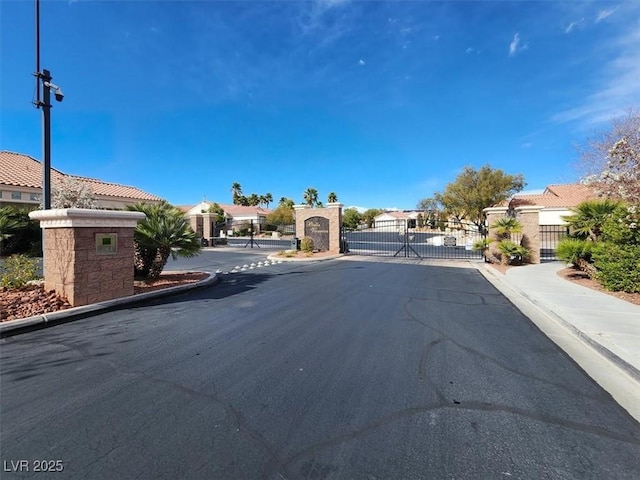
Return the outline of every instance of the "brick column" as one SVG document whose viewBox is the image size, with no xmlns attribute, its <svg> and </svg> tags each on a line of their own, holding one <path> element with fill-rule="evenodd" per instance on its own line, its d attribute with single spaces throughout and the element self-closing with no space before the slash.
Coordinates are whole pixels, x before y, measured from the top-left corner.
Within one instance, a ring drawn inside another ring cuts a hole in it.
<svg viewBox="0 0 640 480">
<path fill-rule="evenodd" d="M 40 225 L 44 230 L 44 261 L 45 291 L 53 290 L 66 298 L 72 306 L 80 306 L 121 297 L 133 295 L 134 267 L 134 254 L 133 233 L 137 222 L 145 217 L 144 213 L 137 212 L 78 209 L 55 209 L 30 212 L 29 217 L 40 221 Z"/>
<path fill-rule="evenodd" d="M 537 264 L 540 263 L 540 248 L 541 244 L 540 239 L 539 213 L 543 207 L 539 206 L 521 206 L 514 208 L 518 215 L 517 217 L 523 227 L 522 245 L 530 250 L 529 263 Z"/>
<path fill-rule="evenodd" d="M 207 212 L 202 214 L 203 220 L 203 236 L 206 240 L 210 240 L 213 236 L 212 223 L 212 219 L 218 215 L 214 213 Z"/>
<path fill-rule="evenodd" d="M 484 209 L 487 221 L 488 228 L 488 238 L 496 238 L 496 234 L 492 231 L 491 226 L 498 219 L 506 216 L 508 209 L 507 207 L 490 207 Z"/>
</svg>

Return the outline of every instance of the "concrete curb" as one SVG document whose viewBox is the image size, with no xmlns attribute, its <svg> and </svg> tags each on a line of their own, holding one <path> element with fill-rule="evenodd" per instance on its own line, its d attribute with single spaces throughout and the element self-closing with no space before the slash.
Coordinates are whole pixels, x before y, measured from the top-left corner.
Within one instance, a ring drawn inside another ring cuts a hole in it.
<svg viewBox="0 0 640 480">
<path fill-rule="evenodd" d="M 335 259 L 340 258 L 344 256 L 344 254 L 338 254 L 324 257 L 320 258 L 297 258 L 289 257 L 289 258 L 281 256 L 277 254 L 272 254 L 268 256 L 267 255 L 267 259 L 271 261 L 294 262 L 316 262 Z"/>
<path fill-rule="evenodd" d="M 209 272 L 201 272 L 209 274 L 209 278 L 190 284 L 172 287 L 106 301 L 84 306 L 75 307 L 68 309 L 0 323 L 0 338 L 30 331 L 89 317 L 96 314 L 114 310 L 121 306 L 134 304 L 162 297 L 166 297 L 217 284 L 221 280 L 217 274 Z"/>
<path fill-rule="evenodd" d="M 632 365 L 590 336 L 565 319 L 550 308 L 538 302 L 521 289 L 508 283 L 505 279 L 506 276 L 492 269 L 484 264 L 475 264 L 476 269 L 491 283 L 499 290 L 503 292 L 507 288 L 525 300 L 540 312 L 550 318 L 570 332 L 576 339 L 597 351 L 599 354 L 622 370 L 640 384 L 640 371 Z"/>
</svg>

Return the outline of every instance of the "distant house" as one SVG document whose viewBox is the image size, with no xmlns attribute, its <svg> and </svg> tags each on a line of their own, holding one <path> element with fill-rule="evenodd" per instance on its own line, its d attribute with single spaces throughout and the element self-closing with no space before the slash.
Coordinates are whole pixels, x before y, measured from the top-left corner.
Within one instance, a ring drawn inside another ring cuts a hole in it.
<svg viewBox="0 0 640 480">
<path fill-rule="evenodd" d="M 566 223 L 561 217 L 572 214 L 571 208 L 574 207 L 587 200 L 598 198 L 596 192 L 587 185 L 577 184 L 559 184 L 547 186 L 542 194 L 517 194 L 497 207 L 506 207 L 512 211 L 517 211 L 521 207 L 540 207 L 539 216 L 539 225 L 562 225 Z"/>
<path fill-rule="evenodd" d="M 36 208 L 42 203 L 42 182 L 43 168 L 41 162 L 27 155 L 5 151 L 0 151 L 0 207 L 10 205 L 25 207 Z M 123 209 L 127 205 L 139 202 L 154 203 L 162 202 L 161 198 L 143 191 L 135 187 L 106 182 L 91 178 L 69 175 L 52 168 L 51 173 L 51 181 L 53 186 L 65 178 L 71 178 L 76 179 L 86 184 L 91 188 L 99 208 L 108 209 Z"/>
<path fill-rule="evenodd" d="M 374 228 L 392 228 L 404 227 L 415 228 L 418 216 L 422 212 L 416 211 L 386 211 L 374 217 Z"/>
<path fill-rule="evenodd" d="M 194 230 L 200 237 L 209 238 L 233 231 L 239 230 L 253 222 L 257 231 L 261 230 L 267 222 L 267 216 L 271 210 L 257 206 L 242 206 L 230 204 L 217 204 L 224 210 L 225 222 L 223 225 L 215 225 L 214 214 L 208 214 L 209 207 L 215 202 L 203 201 L 195 205 L 183 205 L 179 207 L 190 220 L 191 225 Z"/>
</svg>

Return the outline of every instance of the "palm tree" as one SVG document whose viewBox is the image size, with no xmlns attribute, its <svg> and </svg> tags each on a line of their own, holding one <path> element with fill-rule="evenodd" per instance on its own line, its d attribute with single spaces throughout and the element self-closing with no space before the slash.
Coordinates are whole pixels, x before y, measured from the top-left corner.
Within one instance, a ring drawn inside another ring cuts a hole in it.
<svg viewBox="0 0 640 480">
<path fill-rule="evenodd" d="M 575 237 L 594 241 L 598 240 L 602 231 L 602 227 L 607 218 L 612 214 L 622 205 L 621 202 L 608 199 L 600 199 L 596 200 L 588 200 L 571 209 L 573 214 L 561 218 L 566 221 L 571 229 Z"/>
<path fill-rule="evenodd" d="M 331 203 L 336 203 L 338 200 L 338 198 L 335 192 L 330 192 L 328 196 L 328 202 Z"/>
<path fill-rule="evenodd" d="M 315 188 L 309 187 L 303 194 L 304 203 L 307 205 L 312 206 L 312 207 L 316 205 L 318 200 L 318 192 Z"/>
<path fill-rule="evenodd" d="M 247 202 L 249 206 L 257 206 L 261 203 L 261 199 L 260 198 L 257 194 L 253 193 L 247 197 Z"/>
<path fill-rule="evenodd" d="M 0 208 L 0 242 L 13 236 L 18 231 L 27 227 L 29 223 L 28 213 L 26 211 L 22 211 L 12 206 L 8 206 Z"/>
<path fill-rule="evenodd" d="M 490 227 L 495 233 L 498 239 L 510 239 L 512 233 L 521 233 L 523 228 L 522 224 L 515 218 L 507 216 L 508 217 L 502 217 L 496 220 Z"/>
<path fill-rule="evenodd" d="M 201 248 L 200 241 L 190 226 L 188 220 L 181 211 L 167 203 L 163 203 L 155 205 L 150 205 L 143 203 L 126 206 L 129 211 L 139 211 L 146 214 L 146 218 L 138 222 L 134 231 L 135 253 L 134 267 L 137 275 L 152 279 L 156 278 L 160 275 L 166 264 L 170 255 L 175 259 L 179 257 L 192 257 L 198 254 Z"/>
<path fill-rule="evenodd" d="M 233 204 L 237 205 L 241 203 L 240 200 L 242 196 L 242 188 L 241 186 L 238 182 L 234 182 L 231 187 L 232 196 Z"/>
<path fill-rule="evenodd" d="M 273 197 L 271 193 L 267 193 L 264 195 L 264 199 L 266 204 L 266 208 L 268 209 L 271 202 L 273 202 Z"/>
<path fill-rule="evenodd" d="M 279 201 L 279 205 L 281 206 L 285 206 L 292 209 L 295 203 L 293 200 L 286 197 L 281 197 Z"/>
</svg>

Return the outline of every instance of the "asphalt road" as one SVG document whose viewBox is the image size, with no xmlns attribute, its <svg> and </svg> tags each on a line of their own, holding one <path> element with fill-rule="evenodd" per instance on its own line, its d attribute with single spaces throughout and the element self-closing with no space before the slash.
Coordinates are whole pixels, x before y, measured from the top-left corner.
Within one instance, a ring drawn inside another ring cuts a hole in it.
<svg viewBox="0 0 640 480">
<path fill-rule="evenodd" d="M 2 478 L 130 479 L 637 479 L 640 471 L 640 426 L 521 314 L 474 269 L 427 266 L 423 264 L 340 260 L 311 264 L 281 264 L 225 276 L 218 286 L 1 340 L 1 412 Z M 64 471 L 47 476 L 33 471 L 44 459 Z M 30 469 L 16 474 L 19 464 Z"/>
</svg>

